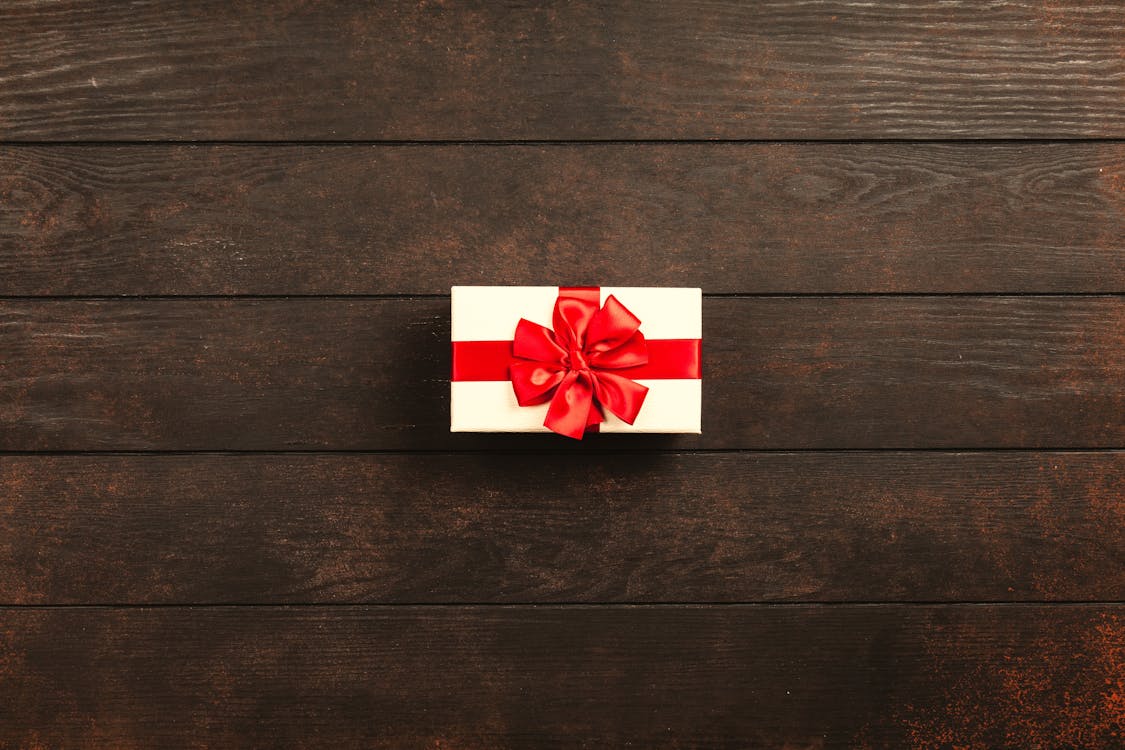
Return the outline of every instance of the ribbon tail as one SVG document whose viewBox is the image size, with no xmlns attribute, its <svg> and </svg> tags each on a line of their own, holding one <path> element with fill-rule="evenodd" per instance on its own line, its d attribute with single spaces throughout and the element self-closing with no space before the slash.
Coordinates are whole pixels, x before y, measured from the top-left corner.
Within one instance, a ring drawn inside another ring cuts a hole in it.
<svg viewBox="0 0 1125 750">
<path fill-rule="evenodd" d="M 594 403 L 588 414 L 586 428 L 587 433 L 593 427 L 605 421 L 605 418 L 595 397 Z"/>
<path fill-rule="evenodd" d="M 592 417 L 591 410 L 596 416 L 595 424 L 603 420 L 594 405 L 594 384 L 589 374 L 577 371 L 570 371 L 563 378 L 550 402 L 544 424 L 549 429 L 559 434 L 576 439 L 581 439 Z"/>
<path fill-rule="evenodd" d="M 642 407 L 649 388 L 623 376 L 608 371 L 595 371 L 595 394 L 599 404 L 631 426 L 635 421 Z"/>
</svg>

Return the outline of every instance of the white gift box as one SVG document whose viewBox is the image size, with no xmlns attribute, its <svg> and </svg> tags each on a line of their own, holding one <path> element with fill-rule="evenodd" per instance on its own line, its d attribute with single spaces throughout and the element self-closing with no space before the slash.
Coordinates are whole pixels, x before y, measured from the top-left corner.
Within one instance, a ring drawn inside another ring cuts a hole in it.
<svg viewBox="0 0 1125 750">
<path fill-rule="evenodd" d="M 531 322 L 522 325 L 561 343 L 566 334 L 554 330 L 556 303 L 561 297 L 581 297 L 584 311 L 595 309 L 614 320 L 639 320 L 640 344 L 646 363 L 622 369 L 600 369 L 598 351 L 612 345 L 592 342 L 597 323 L 589 323 L 589 371 L 593 379 L 608 371 L 609 377 L 590 387 L 597 389 L 593 407 L 604 421 L 590 427 L 590 431 L 645 433 L 701 433 L 701 362 L 702 316 L 701 289 L 689 288 L 499 286 L 458 286 L 451 288 L 453 368 L 451 383 L 451 432 L 546 432 L 550 402 L 520 406 L 510 366 L 525 359 L 516 356 L 513 344 L 521 318 Z M 598 388 L 602 383 L 620 383 L 622 376 L 641 387 L 625 384 L 644 398 L 631 424 L 612 412 L 615 405 L 611 391 Z M 570 365 L 571 358 L 563 357 L 560 365 L 552 365 L 565 380 L 555 389 L 566 388 L 566 374 L 588 364 L 581 351 L 576 355 L 571 344 L 570 357 L 583 365 Z"/>
</svg>

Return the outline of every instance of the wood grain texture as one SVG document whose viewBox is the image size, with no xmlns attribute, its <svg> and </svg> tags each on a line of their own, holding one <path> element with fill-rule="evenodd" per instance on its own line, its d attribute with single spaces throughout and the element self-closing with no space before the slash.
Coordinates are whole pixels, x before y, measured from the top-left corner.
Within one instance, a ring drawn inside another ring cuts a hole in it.
<svg viewBox="0 0 1125 750">
<path fill-rule="evenodd" d="M 605 285 L 698 286 L 711 293 L 940 292 L 1122 292 L 1125 279 L 1125 145 L 1104 143 L 1008 144 L 663 144 L 520 146 L 283 146 L 21 147 L 0 148 L 0 295 L 286 294 L 445 294 L 453 284 L 599 283 Z"/>
<path fill-rule="evenodd" d="M 0 303 L 0 450 L 172 449 L 184 450 L 600 448 L 1117 448 L 1125 446 L 1125 299 L 1117 297 L 711 298 L 704 302 L 704 434 L 700 436 L 597 435 L 581 443 L 550 435 L 477 435 L 448 433 L 449 303 L 447 299 L 334 299 L 63 301 L 11 300 Z"/>
<path fill-rule="evenodd" d="M 0 611 L 0 678 L 6 694 L 0 746 L 108 748 L 157 747 L 571 747 L 575 746 L 860 748 L 1047 747 L 1109 748 L 1121 744 L 1124 614 L 1120 606 L 882 607 L 335 608 L 10 610 Z"/>
<path fill-rule="evenodd" d="M 1125 744 L 1125 11 L 1105 0 L 854 2 L 407 0 L 389 2 L 196 0 L 11 0 L 0 14 L 0 749 L 264 747 L 485 748 L 515 747 L 823 748 L 1122 748 Z M 704 436 L 451 436 L 448 432 L 449 286 L 455 283 L 701 285 L 705 300 Z"/>
<path fill-rule="evenodd" d="M 1032 0 L 999 3 L 925 1 L 894 3 L 682 0 L 668 3 L 586 1 L 567 3 L 400 1 L 368 4 L 306 0 L 268 5 L 220 0 L 116 4 L 77 0 L 14 0 L 0 14 L 0 140 L 248 139 L 253 140 L 422 139 L 784 138 L 1125 136 L 1125 18 L 1118 3 Z"/>
<path fill-rule="evenodd" d="M 979 454 L 914 453 L 606 454 L 314 455 L 0 456 L 0 604 L 353 603 L 543 602 L 1109 600 L 1125 591 L 1125 453 L 991 453 Z"/>
</svg>

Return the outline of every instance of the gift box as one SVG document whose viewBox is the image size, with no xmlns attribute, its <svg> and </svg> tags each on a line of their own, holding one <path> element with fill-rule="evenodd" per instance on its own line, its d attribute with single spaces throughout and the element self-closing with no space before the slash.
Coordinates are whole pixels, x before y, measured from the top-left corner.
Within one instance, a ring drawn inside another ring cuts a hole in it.
<svg viewBox="0 0 1125 750">
<path fill-rule="evenodd" d="M 700 433 L 701 414 L 701 355 L 702 317 L 701 290 L 692 288 L 455 286 L 451 289 L 452 321 L 451 432 L 553 432 L 579 439 L 587 432 L 658 433 Z"/>
</svg>

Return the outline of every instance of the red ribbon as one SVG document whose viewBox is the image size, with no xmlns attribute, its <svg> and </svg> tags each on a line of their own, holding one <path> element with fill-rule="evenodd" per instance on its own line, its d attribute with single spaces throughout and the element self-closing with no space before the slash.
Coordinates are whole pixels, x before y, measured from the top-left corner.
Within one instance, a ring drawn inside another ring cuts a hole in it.
<svg viewBox="0 0 1125 750">
<path fill-rule="evenodd" d="M 527 406 L 551 402 L 543 425 L 560 434 L 579 439 L 588 428 L 605 420 L 601 409 L 606 409 L 629 424 L 633 424 L 643 404 L 648 388 L 622 375 L 611 371 L 647 364 L 649 358 L 648 347 L 639 327 L 642 322 L 611 295 L 599 310 L 596 296 L 580 293 L 558 295 L 553 314 L 553 330 L 521 318 L 516 328 L 512 352 L 517 359 L 508 368 L 518 404 Z"/>
</svg>

